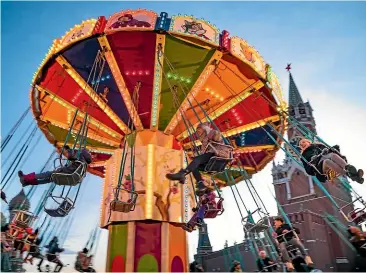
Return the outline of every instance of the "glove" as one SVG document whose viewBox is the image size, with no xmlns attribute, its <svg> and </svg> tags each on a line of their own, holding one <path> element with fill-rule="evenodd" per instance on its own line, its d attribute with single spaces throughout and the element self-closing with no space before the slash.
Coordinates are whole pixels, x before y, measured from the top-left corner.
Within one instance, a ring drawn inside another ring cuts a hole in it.
<svg viewBox="0 0 366 273">
<path fill-rule="evenodd" d="M 321 153 L 322 156 L 328 154 L 329 153 L 329 149 L 328 148 L 324 148 Z"/>
</svg>

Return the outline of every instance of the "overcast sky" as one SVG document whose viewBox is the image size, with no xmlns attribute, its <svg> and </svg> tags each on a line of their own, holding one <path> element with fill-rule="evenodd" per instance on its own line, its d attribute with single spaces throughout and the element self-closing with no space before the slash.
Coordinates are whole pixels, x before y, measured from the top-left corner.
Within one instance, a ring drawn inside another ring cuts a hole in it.
<svg viewBox="0 0 366 273">
<path fill-rule="evenodd" d="M 304 99 L 309 100 L 313 108 L 319 135 L 330 144 L 338 144 L 351 163 L 359 167 L 366 168 L 366 150 L 365 146 L 366 126 L 365 72 L 366 62 L 366 3 L 358 2 L 273 2 L 269 3 L 259 2 L 254 3 L 186 2 L 175 3 L 163 2 L 97 2 L 89 3 L 69 2 L 57 3 L 49 2 L 21 3 L 2 2 L 1 21 L 2 25 L 1 118 L 2 135 L 6 134 L 29 104 L 29 86 L 33 74 L 44 57 L 53 39 L 63 36 L 65 31 L 84 20 L 102 15 L 108 16 L 116 11 L 141 7 L 154 10 L 158 13 L 165 10 L 170 15 L 180 13 L 193 15 L 204 18 L 217 26 L 245 39 L 258 50 L 266 62 L 270 63 L 279 77 L 286 97 L 288 93 L 288 75 L 285 69 L 287 63 L 292 62 L 294 79 Z M 91 177 L 82 196 L 78 202 L 77 214 L 65 246 L 72 251 L 78 251 L 86 242 L 90 232 L 99 216 L 99 199 L 101 195 L 101 178 Z M 207 221 L 210 237 L 214 250 L 221 249 L 227 239 L 231 245 L 234 241 L 242 241 L 243 235 L 239 213 L 229 189 L 224 191 L 226 213 L 215 219 Z M 276 212 L 274 201 L 268 187 L 272 188 L 270 170 L 271 166 L 267 166 L 262 172 L 254 177 L 253 181 L 272 213 Z M 36 150 L 24 167 L 25 171 L 39 170 L 53 148 L 42 137 Z M 101 238 L 95 264 L 99 271 L 104 271 L 107 240 L 107 232 L 103 232 Z M 197 246 L 197 233 L 193 232 L 189 237 L 190 257 L 192 257 Z M 15 179 L 8 190 L 10 197 L 16 194 L 21 188 Z M 247 203 L 251 204 L 244 185 L 240 184 L 239 189 Z M 352 185 L 361 195 L 366 196 L 365 185 Z M 74 256 L 68 255 L 64 259 L 69 263 L 74 263 Z M 3 154 L 3 160 L 8 156 L 10 152 Z M 32 203 L 33 207 L 37 201 L 35 197 Z M 279 153 L 278 160 L 284 156 Z M 29 124 L 31 117 L 25 124 Z"/>
</svg>

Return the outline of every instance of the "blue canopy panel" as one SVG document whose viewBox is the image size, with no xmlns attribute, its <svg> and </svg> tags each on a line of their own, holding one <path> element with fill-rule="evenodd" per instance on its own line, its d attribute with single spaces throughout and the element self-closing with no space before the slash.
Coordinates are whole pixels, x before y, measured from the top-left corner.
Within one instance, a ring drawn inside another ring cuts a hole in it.
<svg viewBox="0 0 366 273">
<path fill-rule="evenodd" d="M 95 60 L 97 56 L 98 52 L 101 48 L 97 38 L 90 38 L 82 41 L 74 45 L 64 52 L 63 56 L 73 67 L 85 81 L 88 81 L 89 75 L 93 66 Z M 99 86 L 97 90 L 97 94 L 103 94 L 105 86 L 109 88 L 109 91 L 107 95 L 108 105 L 115 113 L 126 125 L 128 124 L 129 114 L 125 104 L 117 86 L 116 82 L 112 75 L 111 70 L 107 62 L 105 64 L 102 75 L 100 79 Z M 89 84 L 92 88 L 98 82 L 94 82 L 91 75 Z M 97 67 L 95 79 L 97 81 L 97 77 L 100 71 Z"/>
<path fill-rule="evenodd" d="M 273 136 L 275 140 L 277 136 L 276 133 L 272 131 L 270 127 L 266 124 L 265 126 L 253 129 L 239 134 L 239 135 L 235 136 L 235 143 L 238 147 L 249 146 L 273 145 L 275 145 L 275 144 L 267 134 L 264 130 L 265 129 L 269 134 Z"/>
</svg>

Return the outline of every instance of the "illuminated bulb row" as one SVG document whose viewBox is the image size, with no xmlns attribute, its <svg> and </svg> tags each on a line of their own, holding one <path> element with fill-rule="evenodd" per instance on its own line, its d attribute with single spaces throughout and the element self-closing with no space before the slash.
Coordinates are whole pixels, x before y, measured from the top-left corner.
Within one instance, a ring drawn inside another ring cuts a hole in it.
<svg viewBox="0 0 366 273">
<path fill-rule="evenodd" d="M 70 75 L 79 85 L 80 86 L 86 86 L 85 91 L 101 109 L 104 109 L 104 111 L 113 122 L 118 125 L 118 126 L 122 131 L 126 132 L 128 129 L 125 125 L 110 108 L 104 101 L 97 96 L 94 95 L 94 90 L 88 85 L 86 83 L 82 77 L 72 69 L 67 69 L 67 71 Z M 67 62 L 64 59 L 59 57 L 59 61 L 61 65 L 66 64 L 67 66 Z"/>
<path fill-rule="evenodd" d="M 104 82 L 104 81 L 109 79 L 112 77 L 109 75 L 104 76 L 106 77 L 101 77 L 101 79 L 96 81 L 92 81 L 91 84 L 94 85 L 95 83 Z"/>
<path fill-rule="evenodd" d="M 87 149 L 91 152 L 102 154 L 106 154 L 111 155 L 114 153 L 112 152 L 110 152 L 98 150 L 92 149 Z"/>
<path fill-rule="evenodd" d="M 160 63 L 163 63 L 163 56 L 159 56 L 159 54 L 156 54 L 155 59 L 155 64 L 154 81 L 153 90 L 152 111 L 151 124 L 152 128 L 157 126 L 158 118 L 158 113 L 160 106 L 159 100 L 161 84 L 162 75 L 161 70 Z M 156 52 L 158 52 L 159 48 L 157 42 L 156 47 Z"/>
<path fill-rule="evenodd" d="M 81 95 L 83 92 L 80 88 L 78 91 L 74 96 L 71 101 L 72 101 L 74 104 L 77 99 L 78 101 L 78 99 Z"/>
<path fill-rule="evenodd" d="M 192 104 L 192 100 L 200 90 L 200 89 L 214 69 L 214 65 L 209 65 L 204 71 L 201 75 L 198 80 L 195 84 L 191 92 L 190 93 L 187 98 L 190 96 L 189 100 L 190 100 Z M 169 133 L 175 128 L 182 117 L 182 115 L 179 111 L 174 117 L 171 122 L 171 125 L 167 127 L 169 127 L 168 133 Z M 188 99 L 186 99 L 186 100 L 182 105 L 183 109 L 187 109 L 190 105 Z"/>
<path fill-rule="evenodd" d="M 117 64 L 115 60 L 111 55 L 110 51 L 109 51 L 105 53 L 106 58 L 117 84 L 118 88 L 120 91 L 123 99 L 125 103 L 127 109 L 134 124 L 138 127 L 142 127 L 142 125 L 140 122 L 137 124 L 138 113 L 133 105 L 130 95 L 124 81 L 123 80 L 121 75 Z"/>
<path fill-rule="evenodd" d="M 140 76 L 147 75 L 145 76 L 150 75 L 150 71 L 147 70 L 143 71 L 145 70 L 140 70 L 138 71 L 127 71 L 126 70 L 125 75 Z"/>
<path fill-rule="evenodd" d="M 222 33 L 222 45 L 225 49 L 229 49 L 229 32 L 225 30 Z"/>
<path fill-rule="evenodd" d="M 242 121 L 240 116 L 237 112 L 236 109 L 232 109 L 231 111 L 233 115 L 237 122 L 237 123 L 242 124 Z"/>
<path fill-rule="evenodd" d="M 104 163 L 94 164 L 93 163 L 89 165 L 91 166 L 89 167 L 100 167 L 104 166 Z"/>
<path fill-rule="evenodd" d="M 225 100 L 224 99 L 224 98 L 217 93 L 211 89 L 209 88 L 205 88 L 205 91 L 215 98 L 221 101 Z"/>
<path fill-rule="evenodd" d="M 234 135 L 236 135 L 246 131 L 249 131 L 254 129 L 265 125 L 266 123 L 266 122 L 262 120 L 258 122 L 256 122 L 239 127 L 235 129 L 230 130 L 224 133 L 224 136 L 227 137 Z"/>
<path fill-rule="evenodd" d="M 257 149 L 259 150 L 252 149 L 254 150 L 247 150 L 239 151 L 235 151 L 234 154 L 239 154 L 254 153 L 260 152 L 263 150 Z"/>
<path fill-rule="evenodd" d="M 192 82 L 193 81 L 189 78 L 185 78 L 187 77 L 180 76 L 177 74 L 167 73 L 167 78 L 169 79 L 173 79 L 177 81 L 188 83 L 188 84 Z"/>
</svg>

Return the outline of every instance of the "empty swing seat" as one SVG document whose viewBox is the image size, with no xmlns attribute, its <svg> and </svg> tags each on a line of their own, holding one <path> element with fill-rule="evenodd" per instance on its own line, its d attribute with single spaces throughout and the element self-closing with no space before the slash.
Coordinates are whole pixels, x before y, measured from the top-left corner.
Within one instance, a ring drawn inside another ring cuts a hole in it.
<svg viewBox="0 0 366 273">
<path fill-rule="evenodd" d="M 352 211 L 348 214 L 348 218 L 349 218 L 351 222 L 353 222 L 357 225 L 359 225 L 366 221 L 366 213 L 363 209 L 358 208 Z"/>
<path fill-rule="evenodd" d="M 224 144 L 215 142 L 210 142 L 207 146 L 205 151 L 204 154 L 208 148 L 210 148 L 217 154 L 218 154 L 217 149 L 220 148 L 227 150 L 227 157 L 223 157 L 215 156 L 211 157 L 209 161 L 206 165 L 204 169 L 204 172 L 210 174 L 214 174 L 223 172 L 228 164 L 233 160 L 233 147 L 229 145 Z"/>
<path fill-rule="evenodd" d="M 82 182 L 86 175 L 87 164 L 84 162 L 79 161 L 75 161 L 71 164 L 77 164 L 79 165 L 73 173 L 65 173 L 61 172 L 57 173 L 53 173 L 51 178 L 54 183 L 58 185 L 70 186 L 74 186 Z"/>
<path fill-rule="evenodd" d="M 115 199 L 111 201 L 110 205 L 110 209 L 113 211 L 121 212 L 123 213 L 127 213 L 134 210 L 135 208 L 138 195 L 136 192 L 120 188 L 115 188 L 114 191 Z M 129 199 L 126 201 L 122 201 L 124 196 L 122 195 L 128 195 Z"/>
<path fill-rule="evenodd" d="M 53 203 L 53 204 L 57 205 L 50 208 L 48 208 L 44 207 L 44 211 L 49 215 L 52 217 L 63 217 L 67 216 L 74 207 L 74 202 L 69 198 L 60 197 L 52 196 L 52 195 L 47 198 L 51 198 Z"/>
<path fill-rule="evenodd" d="M 216 205 L 208 204 L 206 204 L 207 207 L 205 215 L 205 218 L 215 218 L 215 217 L 220 215 L 224 212 L 223 201 L 224 200 L 223 198 L 219 198 L 219 200 Z"/>
</svg>

